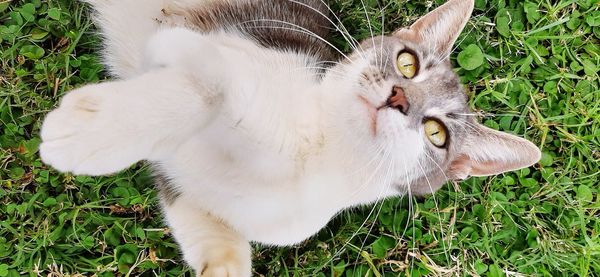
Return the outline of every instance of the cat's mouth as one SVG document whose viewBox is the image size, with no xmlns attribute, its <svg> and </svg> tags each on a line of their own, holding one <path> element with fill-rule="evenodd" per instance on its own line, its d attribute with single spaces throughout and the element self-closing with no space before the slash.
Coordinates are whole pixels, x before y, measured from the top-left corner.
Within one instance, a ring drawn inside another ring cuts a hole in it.
<svg viewBox="0 0 600 277">
<path fill-rule="evenodd" d="M 377 124 L 378 112 L 381 108 L 378 108 L 374 105 L 367 99 L 364 96 L 360 95 L 357 97 L 361 100 L 360 101 L 364 103 L 367 108 L 369 117 L 371 122 L 371 127 L 372 135 L 375 137 L 377 133 Z"/>
</svg>

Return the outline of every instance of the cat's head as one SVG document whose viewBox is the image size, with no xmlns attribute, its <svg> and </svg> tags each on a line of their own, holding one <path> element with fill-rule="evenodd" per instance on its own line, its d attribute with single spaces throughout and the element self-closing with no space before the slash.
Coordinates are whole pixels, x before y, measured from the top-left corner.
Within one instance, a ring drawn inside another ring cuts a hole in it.
<svg viewBox="0 0 600 277">
<path fill-rule="evenodd" d="M 432 193 L 449 180 L 458 180 L 473 176 L 489 176 L 530 166 L 540 159 L 541 153 L 535 145 L 524 139 L 487 128 L 477 122 L 468 105 L 468 98 L 458 76 L 454 72 L 449 59 L 454 43 L 467 23 L 473 10 L 474 0 L 451 0 L 420 19 L 411 26 L 397 30 L 388 36 L 380 36 L 365 40 L 350 57 L 331 70 L 325 81 L 336 83 L 346 95 L 341 115 L 351 140 L 355 140 L 356 147 L 367 148 L 372 156 L 367 158 L 374 166 L 381 165 L 378 174 L 382 174 L 396 189 L 418 195 Z"/>
</svg>

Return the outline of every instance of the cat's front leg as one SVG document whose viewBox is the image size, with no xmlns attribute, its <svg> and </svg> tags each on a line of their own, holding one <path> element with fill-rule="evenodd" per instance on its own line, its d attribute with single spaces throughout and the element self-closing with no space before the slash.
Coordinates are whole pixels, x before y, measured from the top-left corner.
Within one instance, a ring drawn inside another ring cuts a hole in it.
<svg viewBox="0 0 600 277">
<path fill-rule="evenodd" d="M 221 220 L 215 217 L 208 212 L 197 209 L 186 200 L 179 198 L 174 203 L 164 206 L 166 217 L 172 229 L 175 238 L 179 244 L 186 261 L 196 272 L 196 276 L 203 277 L 248 277 L 252 275 L 251 248 L 249 242 L 238 233 Z"/>
<path fill-rule="evenodd" d="M 215 114 L 221 102 L 221 98 L 219 89 L 176 69 L 164 68 L 148 72 L 133 79 L 86 86 L 71 92 L 66 95 L 57 109 L 48 114 L 42 126 L 40 152 L 43 161 L 61 171 L 78 174 L 97 175 L 111 174 L 124 169 L 141 160 L 159 160 L 168 154 L 192 133 L 196 132 L 207 124 Z"/>
<path fill-rule="evenodd" d="M 232 64 L 228 56 L 222 53 L 223 47 L 216 44 L 208 37 L 201 33 L 185 28 L 178 27 L 163 29 L 154 34 L 148 41 L 145 51 L 145 66 L 148 68 L 154 68 L 175 67 L 182 68 L 194 74 L 217 83 L 223 83 L 225 77 L 230 75 L 230 68 Z"/>
</svg>

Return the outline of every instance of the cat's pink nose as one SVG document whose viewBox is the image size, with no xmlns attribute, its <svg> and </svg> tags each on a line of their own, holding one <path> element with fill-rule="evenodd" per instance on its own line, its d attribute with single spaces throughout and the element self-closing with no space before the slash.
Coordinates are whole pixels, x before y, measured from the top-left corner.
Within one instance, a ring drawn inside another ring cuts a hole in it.
<svg viewBox="0 0 600 277">
<path fill-rule="evenodd" d="M 387 100 L 387 106 L 393 108 L 397 109 L 405 115 L 407 115 L 410 105 L 405 95 L 405 93 L 403 89 L 397 86 L 394 86 L 393 88 L 391 97 Z"/>
</svg>

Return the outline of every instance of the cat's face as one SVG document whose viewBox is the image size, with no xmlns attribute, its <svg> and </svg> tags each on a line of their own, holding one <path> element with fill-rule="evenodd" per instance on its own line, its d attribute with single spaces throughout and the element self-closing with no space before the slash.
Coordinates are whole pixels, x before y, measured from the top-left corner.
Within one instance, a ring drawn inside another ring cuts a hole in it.
<svg viewBox="0 0 600 277">
<path fill-rule="evenodd" d="M 358 95 L 368 112 L 369 127 L 374 142 L 392 153 L 388 158 L 394 164 L 398 180 L 393 180 L 393 185 L 404 192 L 409 192 L 415 194 L 432 193 L 448 179 L 448 162 L 454 159 L 473 122 L 464 87 L 454 72 L 448 59 L 415 42 L 397 35 L 378 37 L 362 42 L 361 47 L 369 56 L 370 62 L 365 66 L 358 80 Z"/>
<path fill-rule="evenodd" d="M 540 152 L 536 146 L 525 140 L 489 129 L 477 123 L 468 106 L 465 89 L 451 66 L 449 57 L 453 44 L 467 22 L 473 7 L 473 1 L 452 0 L 441 7 L 422 18 L 408 29 L 401 29 L 388 36 L 375 37 L 362 42 L 348 59 L 332 70 L 335 79 L 351 94 L 349 109 L 346 119 L 347 128 L 352 128 L 356 144 L 369 150 L 376 168 L 383 181 L 402 193 L 421 194 L 433 193 L 449 179 L 463 179 L 469 176 L 485 176 L 529 166 L 539 160 Z"/>
</svg>

